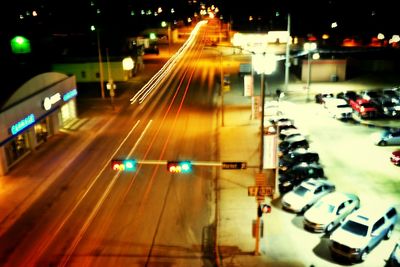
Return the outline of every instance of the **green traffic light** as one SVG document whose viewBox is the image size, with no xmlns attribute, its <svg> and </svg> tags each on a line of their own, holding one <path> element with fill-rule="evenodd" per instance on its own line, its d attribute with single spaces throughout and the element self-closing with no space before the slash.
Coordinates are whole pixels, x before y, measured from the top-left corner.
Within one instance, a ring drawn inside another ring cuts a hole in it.
<svg viewBox="0 0 400 267">
<path fill-rule="evenodd" d="M 192 171 L 192 169 L 191 162 L 187 161 L 183 161 L 185 162 L 180 162 L 181 169 L 182 173 L 188 173 Z"/>
<path fill-rule="evenodd" d="M 124 160 L 123 162 L 125 169 L 123 170 L 128 171 L 136 171 L 136 168 L 137 164 L 136 160 Z"/>
<path fill-rule="evenodd" d="M 167 164 L 167 170 L 172 173 L 190 173 L 192 170 L 192 165 L 190 161 L 168 161 Z"/>
</svg>

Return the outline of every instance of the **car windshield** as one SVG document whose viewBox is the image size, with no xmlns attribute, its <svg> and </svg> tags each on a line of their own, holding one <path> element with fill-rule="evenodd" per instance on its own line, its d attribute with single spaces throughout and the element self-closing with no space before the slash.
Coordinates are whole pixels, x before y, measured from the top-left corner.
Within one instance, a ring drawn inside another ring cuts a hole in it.
<svg viewBox="0 0 400 267">
<path fill-rule="evenodd" d="M 399 104 L 394 103 L 396 102 L 389 101 L 387 101 L 383 103 L 383 106 L 386 107 L 394 107 L 398 105 Z"/>
<path fill-rule="evenodd" d="M 304 196 L 310 193 L 310 191 L 306 188 L 300 185 L 300 186 L 297 187 L 294 191 L 294 193 L 300 196 Z"/>
<path fill-rule="evenodd" d="M 367 226 L 351 220 L 349 220 L 343 225 L 343 229 L 347 231 L 355 234 L 361 236 L 366 236 L 368 231 L 368 227 Z"/>
<path fill-rule="evenodd" d="M 328 203 L 326 203 L 322 201 L 318 202 L 315 206 L 315 208 L 316 208 L 322 212 L 327 213 L 333 213 L 334 209 L 335 209 L 334 205 L 332 205 Z"/>
</svg>

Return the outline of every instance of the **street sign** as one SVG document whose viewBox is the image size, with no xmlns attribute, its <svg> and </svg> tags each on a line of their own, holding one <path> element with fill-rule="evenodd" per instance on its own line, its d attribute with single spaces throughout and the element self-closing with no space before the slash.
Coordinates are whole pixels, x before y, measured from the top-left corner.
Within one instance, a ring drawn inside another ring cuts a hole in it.
<svg viewBox="0 0 400 267">
<path fill-rule="evenodd" d="M 222 162 L 222 169 L 246 169 L 247 167 L 247 163 L 245 162 Z"/>
<path fill-rule="evenodd" d="M 271 196 L 273 190 L 271 186 L 249 186 L 248 189 L 248 196 L 256 196 L 258 197 Z"/>
</svg>

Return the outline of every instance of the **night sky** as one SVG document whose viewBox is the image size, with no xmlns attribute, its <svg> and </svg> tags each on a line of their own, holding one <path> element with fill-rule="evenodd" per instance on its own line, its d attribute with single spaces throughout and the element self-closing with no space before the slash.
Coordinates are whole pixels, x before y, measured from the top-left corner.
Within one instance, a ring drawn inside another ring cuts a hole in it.
<svg viewBox="0 0 400 267">
<path fill-rule="evenodd" d="M 397 8 L 394 0 L 388 1 L 309 0 L 305 1 L 281 0 L 246 0 L 241 4 L 228 0 L 204 0 L 200 3 L 208 5 L 214 4 L 218 6 L 225 20 L 230 20 L 234 25 L 247 27 L 249 15 L 255 19 L 249 29 L 262 30 L 271 30 L 286 27 L 287 14 L 291 14 L 293 33 L 304 34 L 314 32 L 323 32 L 330 28 L 331 22 L 337 22 L 340 30 L 348 34 L 354 34 L 373 33 L 377 31 L 385 31 L 392 33 L 398 30 Z M 25 27 L 30 30 L 43 31 L 47 29 L 54 31 L 67 31 L 71 30 L 80 31 L 87 30 L 88 25 L 95 23 L 115 27 L 118 31 L 135 30 L 147 26 L 160 19 L 174 19 L 166 12 L 174 7 L 175 13 L 174 18 L 181 19 L 192 15 L 198 9 L 200 2 L 182 0 L 75 0 L 64 1 L 44 0 L 21 0 L 19 1 L 3 1 L 1 8 L 2 12 L 0 28 L 0 33 L 10 28 L 22 31 Z M 150 16 L 142 16 L 138 14 L 140 9 L 155 9 L 159 6 L 164 7 L 163 15 L 157 18 Z M 40 16 L 36 17 L 25 15 L 24 20 L 15 20 L 22 14 L 33 9 L 38 10 Z M 131 10 L 135 10 L 136 16 L 130 16 Z M 101 16 L 96 13 L 98 8 L 102 11 Z"/>
<path fill-rule="evenodd" d="M 184 20 L 199 11 L 200 2 L 183 0 L 71 0 L 67 1 L 53 0 L 17 0 L 12 1 L 3 1 L 0 5 L 1 14 L 0 19 L 0 67 L 4 75 L 1 99 L 4 97 L 4 87 L 15 88 L 33 75 L 46 70 L 55 58 L 51 51 L 64 51 L 71 44 L 67 51 L 73 51 L 73 45 L 81 48 L 80 52 L 85 55 L 96 54 L 96 34 L 90 30 L 90 25 L 95 25 L 101 34 L 103 43 L 107 45 L 119 45 L 119 41 L 123 41 L 126 36 L 136 36 L 141 30 L 151 27 L 158 27 L 161 21 Z M 320 36 L 324 33 L 333 34 L 339 40 L 346 37 L 365 38 L 369 39 L 379 33 L 383 33 L 388 37 L 394 34 L 400 34 L 395 1 L 376 1 L 312 0 L 304 1 L 282 0 L 247 0 L 240 4 L 231 0 L 205 0 L 201 2 L 209 6 L 214 3 L 219 9 L 224 20 L 232 23 L 232 29 L 240 31 L 265 32 L 273 30 L 286 30 L 288 13 L 291 18 L 291 35 L 304 37 L 309 35 Z M 36 52 L 25 56 L 15 56 L 10 53 L 9 40 L 16 35 L 23 35 L 32 40 L 32 50 Z M 155 11 L 160 5 L 164 11 L 159 17 L 139 15 L 141 9 Z M 339 24 L 337 28 L 331 29 L 332 22 Z M 175 11 L 174 15 L 167 13 L 172 7 Z M 37 10 L 38 16 L 32 16 L 32 10 Z M 249 21 L 250 16 L 253 20 Z"/>
</svg>

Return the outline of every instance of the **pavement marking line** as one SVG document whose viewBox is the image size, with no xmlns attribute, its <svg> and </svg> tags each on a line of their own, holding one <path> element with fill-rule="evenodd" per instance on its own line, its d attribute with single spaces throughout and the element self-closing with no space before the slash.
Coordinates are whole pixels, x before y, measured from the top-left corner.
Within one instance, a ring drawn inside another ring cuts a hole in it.
<svg viewBox="0 0 400 267">
<path fill-rule="evenodd" d="M 41 256 L 61 230 L 72 215 L 97 181 L 101 175 L 108 166 L 107 162 L 97 175 L 92 182 L 79 198 L 79 199 L 74 206 L 70 211 L 68 215 L 66 215 L 64 219 L 52 233 L 51 238 L 47 239 L 47 241 L 37 248 L 34 253 L 31 254 L 26 263 L 25 266 L 30 266 L 29 262 L 30 263 L 36 259 L 41 257 Z M 121 143 L 113 154 L 110 158 L 108 162 L 114 157 L 122 146 L 137 127 L 141 121 L 139 119 Z M 115 175 L 118 176 L 120 171 Z M 113 178 L 112 182 L 115 179 Z M 96 211 L 97 214 L 97 208 Z"/>
</svg>

